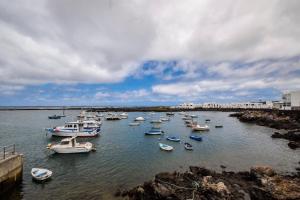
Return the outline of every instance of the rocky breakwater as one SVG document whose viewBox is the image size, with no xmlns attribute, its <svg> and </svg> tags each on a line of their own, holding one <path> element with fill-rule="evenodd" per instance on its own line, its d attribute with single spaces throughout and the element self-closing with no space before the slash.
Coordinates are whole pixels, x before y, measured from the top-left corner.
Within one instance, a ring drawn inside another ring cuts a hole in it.
<svg viewBox="0 0 300 200">
<path fill-rule="evenodd" d="M 300 147 L 300 111 L 243 111 L 236 113 L 230 114 L 231 117 L 237 117 L 241 122 L 254 123 L 259 125 L 266 126 L 277 129 L 281 129 L 280 131 L 276 131 L 272 136 L 272 138 L 280 138 L 289 140 L 288 144 L 290 148 L 295 149 Z"/>
<path fill-rule="evenodd" d="M 208 200 L 212 199 L 219 200 L 225 199 L 228 200 L 249 199 L 264 200 L 269 199 L 288 200 L 286 199 L 293 200 L 300 199 L 300 180 L 299 175 L 282 175 L 278 174 L 271 168 L 267 166 L 255 166 L 257 167 L 252 167 L 250 171 L 240 172 L 228 172 L 224 171 L 220 173 L 201 167 L 190 167 L 190 170 L 183 173 L 176 172 L 170 173 L 160 173 L 155 176 L 154 180 L 145 183 L 127 191 L 119 191 L 115 194 L 124 198 L 124 199 L 137 200 L 141 199 L 146 200 L 163 200 L 167 199 L 184 200 L 189 199 L 198 200 Z"/>
</svg>

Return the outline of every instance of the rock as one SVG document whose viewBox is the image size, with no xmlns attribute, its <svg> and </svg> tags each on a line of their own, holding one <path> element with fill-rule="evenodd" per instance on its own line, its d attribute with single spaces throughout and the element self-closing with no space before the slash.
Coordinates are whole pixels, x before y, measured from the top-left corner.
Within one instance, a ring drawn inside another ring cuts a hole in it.
<svg viewBox="0 0 300 200">
<path fill-rule="evenodd" d="M 266 176 L 270 176 L 268 177 L 276 175 L 275 171 L 269 166 L 253 166 L 255 167 L 251 167 L 250 172 L 251 175 L 258 179 L 261 179 L 259 178 Z"/>
<path fill-rule="evenodd" d="M 288 144 L 288 145 L 291 149 L 295 149 L 300 148 L 300 142 L 290 141 Z"/>
</svg>

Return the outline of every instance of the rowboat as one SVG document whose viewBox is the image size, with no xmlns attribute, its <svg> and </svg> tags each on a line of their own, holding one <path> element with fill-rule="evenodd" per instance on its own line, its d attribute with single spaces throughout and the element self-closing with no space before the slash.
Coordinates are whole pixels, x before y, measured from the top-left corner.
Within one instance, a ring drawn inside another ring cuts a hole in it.
<svg viewBox="0 0 300 200">
<path fill-rule="evenodd" d="M 195 131 L 208 131 L 209 130 L 209 126 L 207 125 L 202 126 L 197 124 L 197 125 L 192 126 L 192 130 Z"/>
<path fill-rule="evenodd" d="M 167 140 L 175 142 L 180 142 L 180 138 L 174 136 L 170 136 L 166 138 Z"/>
<path fill-rule="evenodd" d="M 185 142 L 187 143 L 184 143 L 184 146 L 186 150 L 193 150 L 193 146 L 189 143 Z"/>
<path fill-rule="evenodd" d="M 52 175 L 52 171 L 48 170 L 49 169 L 37 168 L 32 168 L 31 173 L 33 179 L 37 181 L 45 181 L 49 179 Z"/>
<path fill-rule="evenodd" d="M 191 139 L 198 141 L 202 141 L 202 137 L 194 135 L 191 135 L 190 138 Z"/>
<path fill-rule="evenodd" d="M 128 126 L 137 126 L 141 124 L 138 122 L 132 122 L 128 124 L 130 125 Z"/>
<path fill-rule="evenodd" d="M 161 143 L 159 143 L 159 147 L 163 150 L 168 151 L 172 151 L 174 148 L 171 146 Z"/>
</svg>

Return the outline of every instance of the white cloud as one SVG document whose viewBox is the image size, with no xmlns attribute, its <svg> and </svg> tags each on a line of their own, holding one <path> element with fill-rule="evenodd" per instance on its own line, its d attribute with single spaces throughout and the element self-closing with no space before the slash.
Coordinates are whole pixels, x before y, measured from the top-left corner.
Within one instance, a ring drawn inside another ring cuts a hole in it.
<svg viewBox="0 0 300 200">
<path fill-rule="evenodd" d="M 299 66 L 299 61 L 292 60 L 281 62 L 267 63 L 271 59 L 279 60 L 300 56 L 300 14 L 298 10 L 300 6 L 300 1 L 296 0 L 283 1 L 273 0 L 236 1 L 232 0 L 188 0 L 150 1 L 142 0 L 138 1 L 114 0 L 101 1 L 93 0 L 87 2 L 82 0 L 73 1 L 67 0 L 34 0 L 23 2 L 4 1 L 0 1 L 0 84 L 6 87 L 21 86 L 48 83 L 113 83 L 120 82 L 129 76 L 137 74 L 163 74 L 163 67 L 142 73 L 137 73 L 140 69 L 140 64 L 147 60 L 179 60 L 181 64 L 174 66 L 173 71 L 183 70 L 184 74 L 177 77 L 181 82 L 153 86 L 153 92 L 171 95 L 178 94 L 185 95 L 211 91 L 269 87 L 286 88 L 288 82 L 296 85 L 300 79 L 291 75 Z M 199 67 L 206 70 L 209 75 L 217 75 L 220 79 L 213 79 L 202 77 L 200 81 L 195 79 L 199 77 Z M 246 63 L 265 60 L 258 65 L 240 68 L 233 63 Z M 161 75 L 163 80 L 172 80 L 174 74 Z M 129 98 L 126 93 L 120 98 Z M 136 96 L 147 96 L 137 92 Z M 194 63 L 205 63 L 200 66 Z"/>
</svg>

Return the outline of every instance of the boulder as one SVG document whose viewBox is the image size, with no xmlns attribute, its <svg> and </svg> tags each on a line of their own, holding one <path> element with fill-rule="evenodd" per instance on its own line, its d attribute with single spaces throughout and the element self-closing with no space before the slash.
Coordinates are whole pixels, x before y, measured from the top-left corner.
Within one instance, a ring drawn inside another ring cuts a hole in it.
<svg viewBox="0 0 300 200">
<path fill-rule="evenodd" d="M 259 179 L 265 176 L 269 176 L 270 177 L 276 175 L 276 172 L 269 166 L 253 166 L 255 167 L 251 167 L 250 172 L 251 176 L 255 177 L 255 178 Z"/>
</svg>

